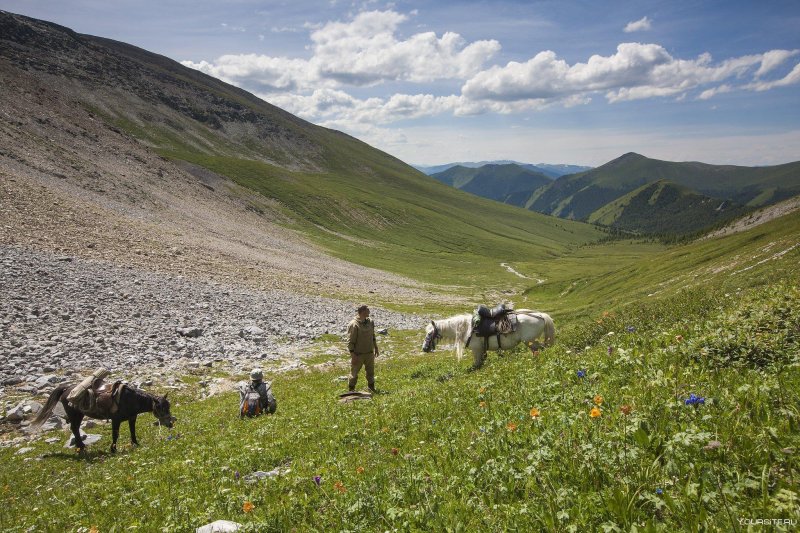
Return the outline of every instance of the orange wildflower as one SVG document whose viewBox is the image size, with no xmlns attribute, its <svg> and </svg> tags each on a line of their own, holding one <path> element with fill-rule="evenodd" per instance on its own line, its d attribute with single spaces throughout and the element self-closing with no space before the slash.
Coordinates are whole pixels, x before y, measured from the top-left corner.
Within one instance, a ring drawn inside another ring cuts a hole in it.
<svg viewBox="0 0 800 533">
<path fill-rule="evenodd" d="M 539 418 L 540 414 L 540 412 L 538 408 L 533 408 L 530 410 L 530 414 L 531 418 L 535 419 Z"/>
<path fill-rule="evenodd" d="M 632 407 L 630 405 L 626 404 L 620 407 L 620 411 L 625 415 L 629 415 L 632 411 Z"/>
<path fill-rule="evenodd" d="M 513 432 L 517 430 L 518 426 L 517 424 L 513 422 L 509 422 L 506 427 L 509 432 Z"/>
<path fill-rule="evenodd" d="M 602 404 L 604 400 L 602 396 L 600 395 L 595 395 L 593 401 L 594 399 L 594 403 L 599 406 L 600 405 Z"/>
<path fill-rule="evenodd" d="M 334 483 L 334 488 L 340 493 L 344 493 L 348 491 L 341 481 L 338 481 Z"/>
<path fill-rule="evenodd" d="M 356 468 L 356 472 L 359 474 L 365 473 L 363 472 L 365 471 L 364 467 L 360 466 Z"/>
<path fill-rule="evenodd" d="M 254 510 L 255 506 L 252 502 L 248 501 L 245 501 L 242 508 L 244 513 L 249 513 Z"/>
<path fill-rule="evenodd" d="M 600 417 L 602 413 L 600 409 L 597 407 L 593 407 L 590 412 L 590 417 L 595 418 Z"/>
<path fill-rule="evenodd" d="M 480 394 L 484 394 L 486 391 L 486 387 L 480 387 L 479 392 Z"/>
<path fill-rule="evenodd" d="M 99 533 L 99 529 L 97 526 L 93 526 L 89 529 L 88 533 Z"/>
<path fill-rule="evenodd" d="M 392 448 L 391 451 L 392 455 L 398 455 L 399 451 L 399 449 L 397 448 Z"/>
<path fill-rule="evenodd" d="M 479 404 L 479 405 L 481 408 L 485 408 L 486 407 L 486 403 L 485 401 L 481 401 Z"/>
</svg>

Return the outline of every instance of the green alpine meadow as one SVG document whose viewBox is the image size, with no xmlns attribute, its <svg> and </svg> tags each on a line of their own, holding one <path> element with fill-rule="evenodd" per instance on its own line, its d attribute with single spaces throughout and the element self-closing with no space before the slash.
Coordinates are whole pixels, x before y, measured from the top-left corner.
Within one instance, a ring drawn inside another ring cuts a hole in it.
<svg viewBox="0 0 800 533">
<path fill-rule="evenodd" d="M 800 149 L 797 135 L 797 7 L 682 2 L 668 6 L 517 3 L 409 5 L 299 1 L 290 5 L 249 0 L 224 5 L 155 3 L 91 7 L 71 0 L 55 7 L 11 0 L 0 11 L 0 480 L 0 532 L 551 532 L 798 531 L 800 512 Z"/>
</svg>

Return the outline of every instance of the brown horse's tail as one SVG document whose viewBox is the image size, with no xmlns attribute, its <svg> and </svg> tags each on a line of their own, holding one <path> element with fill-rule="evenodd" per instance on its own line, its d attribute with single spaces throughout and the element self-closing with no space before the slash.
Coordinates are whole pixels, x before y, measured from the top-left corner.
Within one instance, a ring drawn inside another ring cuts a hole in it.
<svg viewBox="0 0 800 533">
<path fill-rule="evenodd" d="M 66 384 L 62 384 L 57 386 L 50 395 L 46 403 L 32 422 L 30 426 L 32 430 L 36 431 L 42 426 L 44 422 L 50 418 L 55 407 L 63 393 L 71 386 Z"/>
<path fill-rule="evenodd" d="M 555 328 L 554 323 L 551 317 L 547 313 L 542 313 L 545 323 L 545 340 L 544 342 L 545 346 L 552 346 L 555 340 Z"/>
</svg>

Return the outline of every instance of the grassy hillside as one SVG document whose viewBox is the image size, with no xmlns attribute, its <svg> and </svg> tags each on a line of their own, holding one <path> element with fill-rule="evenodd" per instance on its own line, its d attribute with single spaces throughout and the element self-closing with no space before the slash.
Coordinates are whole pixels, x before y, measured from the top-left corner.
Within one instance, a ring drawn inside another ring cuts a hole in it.
<svg viewBox="0 0 800 533">
<path fill-rule="evenodd" d="M 448 353 L 419 354 L 420 334 L 387 339 L 378 368 L 379 393 L 373 401 L 342 405 L 334 397 L 342 389 L 337 370 L 274 376 L 279 409 L 274 417 L 240 421 L 235 415 L 237 400 L 233 392 L 197 402 L 191 390 L 174 400 L 178 424 L 171 432 L 140 423 L 140 448 L 128 448 L 125 428 L 117 455 L 106 453 L 111 431 L 106 425 L 91 431 L 104 436 L 85 458 L 41 441 L 19 456 L 11 449 L 0 449 L 2 498 L 0 526 L 4 531 L 49 530 L 113 531 L 126 529 L 188 531 L 216 519 L 235 520 L 251 531 L 276 530 L 545 530 L 554 531 L 623 530 L 736 530 L 742 517 L 797 519 L 800 430 L 800 363 L 796 332 L 800 325 L 800 294 L 794 285 L 775 285 L 772 289 L 726 293 L 697 288 L 660 301 L 613 309 L 562 328 L 558 345 L 532 357 L 526 348 L 491 357 L 482 371 L 469 372 Z M 277 469 L 283 474 L 258 481 L 249 480 L 251 472 Z"/>
<path fill-rule="evenodd" d="M 441 182 L 461 190 L 483 197 L 521 207 L 533 191 L 551 183 L 551 178 L 542 173 L 514 164 L 488 164 L 477 168 L 471 168 L 460 166 L 456 166 L 430 176 Z"/>
<path fill-rule="evenodd" d="M 768 167 L 749 167 L 710 165 L 702 163 L 680 163 L 656 160 L 630 152 L 604 165 L 588 171 L 559 178 L 547 187 L 536 192 L 525 206 L 533 210 L 575 220 L 586 220 L 603 207 L 644 186 L 660 180 L 665 180 L 703 195 L 752 207 L 772 204 L 793 196 L 800 194 L 800 162 Z M 702 216 L 693 229 L 703 229 Z"/>
<path fill-rule="evenodd" d="M 603 236 L 596 228 L 546 217 L 486 200 L 447 187 L 393 157 L 341 132 L 315 126 L 275 107 L 242 90 L 160 56 L 123 43 L 78 34 L 60 26 L 0 12 L 0 59 L 7 79 L 35 72 L 46 85 L 91 113 L 92 121 L 104 121 L 115 134 L 131 136 L 169 161 L 195 163 L 268 198 L 286 225 L 320 246 L 321 251 L 359 264 L 408 275 L 418 280 L 457 286 L 456 290 L 474 295 L 473 286 L 487 286 L 499 292 L 512 275 L 500 266 L 500 262 L 558 256 Z M 391 304 L 392 295 L 375 295 L 378 300 Z"/>
<path fill-rule="evenodd" d="M 717 225 L 733 218 L 746 214 L 748 209 L 731 201 L 714 199 L 694 192 L 686 187 L 674 184 L 663 179 L 639 188 L 604 206 L 587 217 L 587 222 L 609 226 L 636 233 L 678 235 L 694 232 L 701 228 Z"/>
<path fill-rule="evenodd" d="M 685 288 L 717 286 L 724 290 L 767 284 L 774 278 L 800 280 L 800 212 L 794 212 L 746 231 L 676 246 L 665 246 L 653 243 L 615 241 L 581 247 L 568 255 L 543 261 L 513 263 L 514 268 L 532 279 L 519 280 L 524 287 L 514 300 L 520 305 L 544 309 L 562 320 L 588 316 L 604 307 L 644 301 L 666 295 L 672 295 Z"/>
</svg>

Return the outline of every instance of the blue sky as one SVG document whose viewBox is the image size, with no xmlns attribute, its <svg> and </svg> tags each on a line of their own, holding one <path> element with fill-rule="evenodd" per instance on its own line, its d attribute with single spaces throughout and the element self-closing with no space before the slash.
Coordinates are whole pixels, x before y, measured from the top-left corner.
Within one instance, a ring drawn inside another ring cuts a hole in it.
<svg viewBox="0 0 800 533">
<path fill-rule="evenodd" d="M 653 2 L 556 1 L 392 2 L 369 1 L 275 2 L 240 0 L 221 2 L 188 1 L 0 0 L 1 9 L 58 22 L 78 31 L 124 41 L 167 56 L 242 87 L 310 121 L 347 132 L 412 164 L 430 164 L 474 160 L 513 159 L 522 161 L 598 165 L 631 150 L 658 159 L 751 165 L 775 164 L 800 160 L 800 2 L 671 1 Z"/>
</svg>

